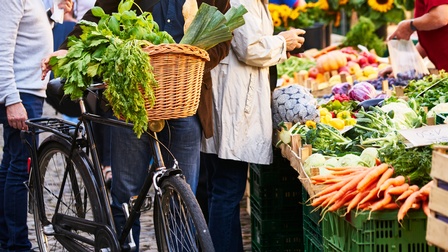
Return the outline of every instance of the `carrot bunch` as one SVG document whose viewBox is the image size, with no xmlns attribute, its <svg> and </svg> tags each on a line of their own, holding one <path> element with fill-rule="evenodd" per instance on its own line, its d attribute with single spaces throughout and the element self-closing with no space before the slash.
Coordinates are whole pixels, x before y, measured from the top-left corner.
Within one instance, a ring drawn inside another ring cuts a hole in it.
<svg viewBox="0 0 448 252">
<path fill-rule="evenodd" d="M 319 175 L 310 177 L 312 183 L 325 185 L 325 187 L 311 198 L 311 205 L 317 209 L 322 208 L 322 216 L 328 211 L 336 211 L 345 208 L 345 214 L 349 213 L 353 209 L 372 212 L 381 210 L 392 209 L 399 209 L 397 218 L 400 223 L 410 208 L 416 208 L 427 208 L 430 183 L 424 186 L 420 189 L 417 185 L 410 185 L 404 176 L 399 176 L 393 177 L 394 173 L 394 169 L 387 164 L 383 163 L 373 167 L 326 167 L 332 172 L 327 175 Z"/>
</svg>

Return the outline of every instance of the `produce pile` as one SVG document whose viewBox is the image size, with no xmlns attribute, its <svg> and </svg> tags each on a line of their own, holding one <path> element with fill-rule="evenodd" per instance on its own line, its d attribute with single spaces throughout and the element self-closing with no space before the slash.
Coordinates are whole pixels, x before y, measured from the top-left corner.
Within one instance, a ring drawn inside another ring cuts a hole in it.
<svg viewBox="0 0 448 252">
<path fill-rule="evenodd" d="M 326 184 L 327 186 L 310 199 L 313 207 L 322 209 L 323 217 L 327 211 L 344 211 L 344 215 L 348 213 L 352 210 L 361 211 L 374 211 L 398 209 L 397 220 L 401 222 L 409 209 L 417 209 L 422 208 L 426 214 L 429 214 L 428 201 L 430 187 L 433 182 L 431 181 L 421 187 L 413 184 L 409 184 L 405 177 L 401 175 L 394 177 L 394 168 L 384 163 L 371 167 L 327 167 L 331 172 L 326 175 L 317 175 L 310 178 L 313 184 Z"/>
<path fill-rule="evenodd" d="M 312 206 L 321 209 L 323 214 L 330 210 L 348 214 L 351 210 L 362 211 L 376 211 L 388 209 L 398 209 L 397 220 L 401 221 L 409 209 L 427 208 L 429 188 L 433 180 L 430 176 L 432 153 L 432 145 L 413 147 L 408 145 L 405 138 L 400 134 L 401 130 L 418 128 L 427 125 L 429 118 L 439 113 L 448 113 L 448 73 L 441 71 L 437 74 L 428 75 L 418 79 L 410 80 L 404 89 L 404 97 L 396 97 L 392 91 L 391 96 L 378 97 L 379 92 L 368 83 L 360 84 L 359 89 L 354 89 L 355 85 L 344 83 L 334 86 L 330 98 L 321 100 L 318 106 L 319 118 L 301 123 L 297 123 L 288 129 L 283 121 L 278 126 L 279 143 L 290 144 L 292 135 L 300 135 L 302 145 L 311 145 L 312 153 L 302 163 L 303 169 L 312 183 L 319 189 L 317 194 L 310 199 Z M 438 145 L 448 144 L 442 141 Z"/>
</svg>

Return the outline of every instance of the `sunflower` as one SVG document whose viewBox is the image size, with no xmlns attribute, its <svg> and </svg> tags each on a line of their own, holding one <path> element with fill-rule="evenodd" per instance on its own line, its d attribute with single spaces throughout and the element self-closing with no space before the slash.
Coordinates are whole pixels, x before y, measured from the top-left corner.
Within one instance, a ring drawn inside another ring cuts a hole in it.
<svg viewBox="0 0 448 252">
<path fill-rule="evenodd" d="M 394 0 L 368 0 L 368 5 L 374 10 L 384 13 L 392 9 L 393 7 Z"/>
</svg>

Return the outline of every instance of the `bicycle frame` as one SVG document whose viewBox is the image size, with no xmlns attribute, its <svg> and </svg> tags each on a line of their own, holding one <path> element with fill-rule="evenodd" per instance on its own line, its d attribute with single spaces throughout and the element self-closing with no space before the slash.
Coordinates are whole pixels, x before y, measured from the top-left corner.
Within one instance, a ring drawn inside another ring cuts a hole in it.
<svg viewBox="0 0 448 252">
<path fill-rule="evenodd" d="M 115 119 L 102 117 L 87 112 L 84 103 L 84 99 L 79 100 L 82 113 L 77 124 L 54 118 L 45 118 L 31 119 L 27 121 L 30 129 L 27 133 L 32 135 L 32 143 L 27 143 L 31 151 L 31 177 L 35 179 L 28 183 L 42 184 L 39 167 L 39 163 L 37 151 L 38 145 L 36 138 L 37 135 L 44 132 L 50 132 L 70 142 L 71 146 L 69 161 L 71 160 L 74 150 L 79 147 L 86 148 L 86 153 L 90 155 L 90 167 L 95 179 L 94 180 L 97 184 L 97 191 L 100 201 L 100 206 L 104 209 L 100 212 L 105 214 L 101 218 L 101 223 L 85 220 L 80 223 L 80 219 L 64 215 L 55 216 L 58 220 L 71 225 L 76 224 L 76 227 L 85 232 L 95 235 L 95 240 L 97 240 L 97 234 L 107 238 L 111 247 L 107 251 L 131 251 L 135 250 L 135 243 L 133 242 L 131 229 L 132 225 L 139 215 L 140 210 L 145 202 L 146 197 L 153 183 L 157 192 L 157 185 L 163 177 L 181 174 L 181 170 L 177 166 L 177 160 L 173 168 L 166 169 L 161 153 L 160 145 L 155 132 L 147 132 L 153 137 L 152 144 L 153 163 L 149 171 L 144 184 L 134 202 L 121 234 L 118 238 L 114 224 L 113 217 L 105 184 L 102 178 L 101 167 L 94 138 L 92 123 L 95 123 L 117 127 L 125 127 L 132 128 L 133 124 Z M 44 227 L 44 234 L 62 234 L 62 236 L 57 235 L 57 240 L 66 248 L 71 251 L 81 251 L 81 248 L 76 245 L 72 237 L 94 246 L 96 241 L 85 240 L 85 238 L 68 231 L 64 233 L 63 230 L 54 230 L 50 220 L 48 220 L 45 213 L 44 200 L 41 191 L 37 190 L 34 200 L 36 200 L 38 209 L 33 209 L 38 211 L 40 220 Z M 70 171 L 71 162 L 67 162 L 67 166 L 65 167 L 63 183 L 65 183 Z M 39 123 L 45 121 L 54 123 L 55 125 L 47 126 Z M 60 203 L 62 197 L 58 197 L 57 210 Z M 61 186 L 60 193 L 61 195 L 64 186 Z"/>
</svg>

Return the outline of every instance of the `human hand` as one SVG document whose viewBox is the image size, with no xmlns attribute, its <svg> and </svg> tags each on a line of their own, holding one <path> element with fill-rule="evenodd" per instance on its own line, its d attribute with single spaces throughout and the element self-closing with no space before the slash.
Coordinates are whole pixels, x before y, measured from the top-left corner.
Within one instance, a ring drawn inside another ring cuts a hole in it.
<svg viewBox="0 0 448 252">
<path fill-rule="evenodd" d="M 396 29 L 388 38 L 388 40 L 395 39 L 409 40 L 414 31 L 412 29 L 411 31 L 410 24 L 411 20 L 403 20 L 398 24 Z"/>
<path fill-rule="evenodd" d="M 11 127 L 20 130 L 28 130 L 28 127 L 25 122 L 28 118 L 25 108 L 21 102 L 20 103 L 16 103 L 8 106 L 6 107 L 6 111 L 8 123 Z"/>
<path fill-rule="evenodd" d="M 380 76 L 384 78 L 386 78 L 390 76 L 393 76 L 393 73 L 392 66 L 388 66 L 378 71 L 378 76 Z"/>
<path fill-rule="evenodd" d="M 287 51 L 292 51 L 297 48 L 300 48 L 303 44 L 305 40 L 301 35 L 305 34 L 305 31 L 301 29 L 291 29 L 289 30 L 278 33 L 280 34 L 277 34 L 284 37 L 286 41 Z"/>
<path fill-rule="evenodd" d="M 44 80 L 47 74 L 51 69 L 51 67 L 49 63 L 51 57 L 56 56 L 64 56 L 66 55 L 68 51 L 66 50 L 58 50 L 48 55 L 46 58 L 42 59 L 41 64 L 41 68 L 42 72 L 41 76 L 41 80 Z"/>
<path fill-rule="evenodd" d="M 59 10 L 60 9 L 63 9 L 64 11 L 64 13 L 71 13 L 73 8 L 73 1 L 71 0 L 61 0 L 58 5 Z"/>
</svg>

